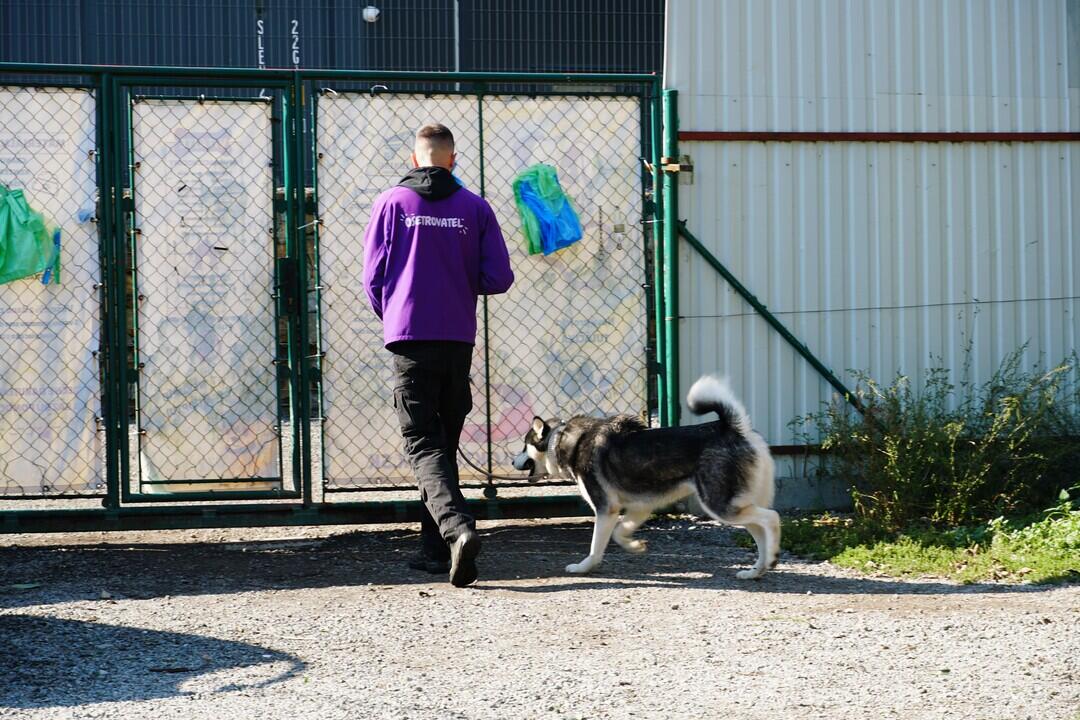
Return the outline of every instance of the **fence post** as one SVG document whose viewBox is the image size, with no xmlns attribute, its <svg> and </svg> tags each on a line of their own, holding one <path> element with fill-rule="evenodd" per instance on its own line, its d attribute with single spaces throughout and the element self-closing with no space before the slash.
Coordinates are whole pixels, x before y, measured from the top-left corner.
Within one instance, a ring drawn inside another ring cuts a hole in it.
<svg viewBox="0 0 1080 720">
<path fill-rule="evenodd" d="M 653 194 L 652 232 L 653 242 L 653 270 L 652 287 L 654 310 L 655 354 L 655 379 L 657 394 L 657 408 L 660 426 L 667 426 L 665 343 L 665 318 L 663 260 L 663 209 L 664 205 L 662 172 L 660 164 L 662 137 L 661 89 L 659 77 L 650 86 L 648 101 L 650 139 L 649 144 Z"/>
<path fill-rule="evenodd" d="M 293 171 L 292 185 L 286 182 L 287 192 L 293 196 L 293 246 L 290 250 L 297 262 L 296 317 L 290 320 L 296 325 L 298 372 L 294 373 L 293 385 L 297 393 L 296 404 L 299 416 L 294 424 L 293 434 L 299 439 L 302 502 L 305 507 L 312 505 L 313 478 L 312 473 L 311 410 L 309 359 L 308 296 L 307 287 L 308 274 L 306 244 L 306 191 L 304 143 L 305 104 L 303 76 L 294 70 L 291 83 L 292 109 L 291 135 L 287 135 L 289 142 L 285 143 L 285 153 L 293 153 L 293 162 L 287 164 Z"/>
<path fill-rule="evenodd" d="M 489 296 L 483 295 L 482 300 L 484 336 L 484 377 L 485 399 L 486 457 L 487 483 L 483 491 L 485 498 L 492 499 L 496 497 L 498 492 L 492 481 L 493 465 L 492 414 L 491 379 L 490 319 Z M 486 199 L 485 147 L 484 132 L 484 97 L 487 86 L 483 83 L 477 83 L 478 160 L 480 181 L 480 196 Z"/>
<path fill-rule="evenodd" d="M 663 251 L 665 339 L 664 351 L 664 376 L 666 388 L 667 420 L 666 425 L 676 426 L 680 424 L 681 406 L 679 397 L 678 272 L 678 171 L 669 171 L 664 167 L 663 176 L 664 204 Z M 663 92 L 663 109 L 664 155 L 661 159 L 661 166 L 678 165 L 678 135 L 677 90 L 666 88 Z"/>
<path fill-rule="evenodd" d="M 113 321 L 118 331 L 114 346 L 119 355 L 115 360 L 114 393 L 117 400 L 116 428 L 115 436 L 118 440 L 116 450 L 119 456 L 117 479 L 119 494 L 118 503 L 127 500 L 132 469 L 130 461 L 130 419 L 127 411 L 131 400 L 127 340 L 128 316 L 135 310 L 127 304 L 126 292 L 128 266 L 126 258 L 131 242 L 128 227 L 128 211 L 124 195 L 129 177 L 131 145 L 130 132 L 130 104 L 125 93 L 121 91 L 118 79 L 114 74 L 107 83 L 110 101 L 108 133 L 111 139 L 109 149 L 111 173 L 106 168 L 106 177 L 111 178 L 112 232 L 112 247 L 116 266 L 113 274 L 116 281 L 113 294 L 115 311 Z M 137 351 L 138 336 L 133 337 L 133 356 Z"/>
<path fill-rule="evenodd" d="M 99 297 L 103 338 L 105 348 L 102 422 L 105 430 L 106 484 L 106 496 L 102 503 L 105 508 L 116 509 L 119 505 L 120 483 L 119 460 L 120 437 L 123 429 L 125 413 L 120 400 L 120 364 L 125 361 L 125 333 L 121 301 L 123 283 L 121 267 L 123 257 L 118 248 L 113 201 L 119 185 L 110 166 L 117 145 L 113 137 L 112 117 L 113 113 L 112 75 L 106 72 L 101 75 L 97 83 L 96 106 L 96 158 L 98 233 L 98 248 L 102 288 Z"/>
</svg>

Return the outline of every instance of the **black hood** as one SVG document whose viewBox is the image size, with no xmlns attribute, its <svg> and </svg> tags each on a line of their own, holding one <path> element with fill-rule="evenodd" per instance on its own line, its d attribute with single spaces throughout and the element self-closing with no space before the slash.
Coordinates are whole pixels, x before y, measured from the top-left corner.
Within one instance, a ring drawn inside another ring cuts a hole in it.
<svg viewBox="0 0 1080 720">
<path fill-rule="evenodd" d="M 414 191 L 426 200 L 437 201 L 447 198 L 459 190 L 460 186 L 450 171 L 443 167 L 417 167 L 407 173 L 397 185 Z"/>
</svg>

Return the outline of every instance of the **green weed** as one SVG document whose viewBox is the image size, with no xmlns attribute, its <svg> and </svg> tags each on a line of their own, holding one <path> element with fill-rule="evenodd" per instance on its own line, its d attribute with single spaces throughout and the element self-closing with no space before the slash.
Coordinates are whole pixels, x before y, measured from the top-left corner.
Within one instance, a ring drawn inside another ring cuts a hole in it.
<svg viewBox="0 0 1080 720">
<path fill-rule="evenodd" d="M 782 542 L 785 549 L 794 554 L 870 573 L 891 576 L 938 576 L 965 583 L 988 581 L 1045 583 L 1080 581 L 1080 509 L 1075 508 L 1064 490 L 1058 504 L 1037 516 L 1008 520 L 1000 517 L 978 525 L 942 529 L 924 525 L 910 527 L 902 531 L 887 530 L 863 521 L 831 515 L 793 519 L 784 522 Z"/>
</svg>

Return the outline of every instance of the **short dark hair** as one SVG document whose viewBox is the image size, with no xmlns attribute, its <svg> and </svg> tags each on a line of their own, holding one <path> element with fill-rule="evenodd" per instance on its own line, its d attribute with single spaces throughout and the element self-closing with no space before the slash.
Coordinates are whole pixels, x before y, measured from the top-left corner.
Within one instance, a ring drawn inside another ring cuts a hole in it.
<svg viewBox="0 0 1080 720">
<path fill-rule="evenodd" d="M 422 139 L 427 140 L 436 145 L 440 145 L 449 150 L 453 151 L 455 147 L 454 137 L 452 131 L 444 125 L 437 123 L 432 123 L 423 125 L 417 132 L 416 135 L 417 140 Z"/>
</svg>

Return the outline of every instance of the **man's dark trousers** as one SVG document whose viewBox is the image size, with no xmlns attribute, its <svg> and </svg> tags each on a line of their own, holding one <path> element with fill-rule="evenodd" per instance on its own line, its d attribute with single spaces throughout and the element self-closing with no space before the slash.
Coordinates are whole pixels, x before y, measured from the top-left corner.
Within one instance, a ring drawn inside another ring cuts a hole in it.
<svg viewBox="0 0 1080 720">
<path fill-rule="evenodd" d="M 429 558 L 441 560 L 449 557 L 448 543 L 453 542 L 466 528 L 475 529 L 474 519 L 467 512 L 465 500 L 460 490 L 456 454 L 464 421 L 473 404 L 469 378 L 473 346 L 462 342 L 440 341 L 399 341 L 388 346 L 393 355 L 394 385 L 393 400 L 405 445 L 405 452 L 413 469 L 426 510 L 422 523 L 422 552 Z"/>
</svg>

